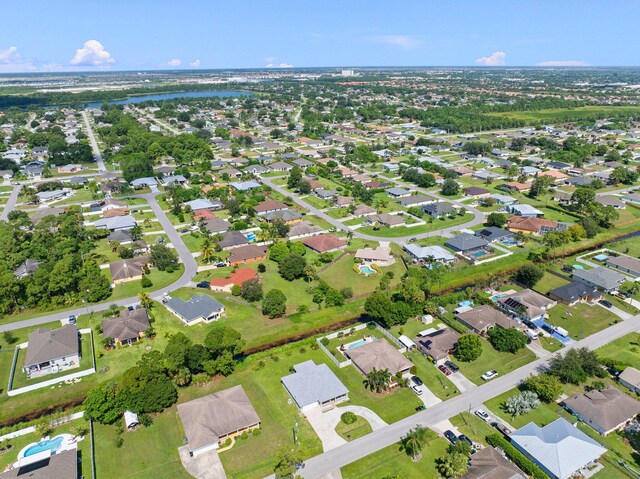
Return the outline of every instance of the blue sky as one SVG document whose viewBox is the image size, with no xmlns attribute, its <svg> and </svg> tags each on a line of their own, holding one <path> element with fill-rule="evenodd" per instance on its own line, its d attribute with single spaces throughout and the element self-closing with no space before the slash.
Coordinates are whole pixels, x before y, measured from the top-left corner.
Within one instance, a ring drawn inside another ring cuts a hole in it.
<svg viewBox="0 0 640 479">
<path fill-rule="evenodd" d="M 640 66 L 636 23 L 640 17 L 640 2 L 633 0 L 582 1 L 568 0 L 498 0 L 401 1 L 397 0 L 318 0 L 314 2 L 303 0 L 170 0 L 86 0 L 82 2 L 67 0 L 25 0 L 3 4 L 4 27 L 0 32 L 0 72 L 103 70 L 134 70 L 188 68 L 219 68 L 346 66 L 432 66 L 465 65 L 522 66 L 549 65 Z"/>
</svg>

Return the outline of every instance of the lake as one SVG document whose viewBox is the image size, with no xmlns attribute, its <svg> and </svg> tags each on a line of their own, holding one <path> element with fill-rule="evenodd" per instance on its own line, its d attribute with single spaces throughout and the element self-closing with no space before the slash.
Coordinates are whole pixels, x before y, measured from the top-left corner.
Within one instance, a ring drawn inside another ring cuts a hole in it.
<svg viewBox="0 0 640 479">
<path fill-rule="evenodd" d="M 157 101 L 170 100 L 178 98 L 196 98 L 219 97 L 223 98 L 227 97 L 248 96 L 252 96 L 254 93 L 242 91 L 230 91 L 220 90 L 218 91 L 197 91 L 183 92 L 167 93 L 133 96 L 122 100 L 108 101 L 105 103 L 116 105 L 136 104 L 151 101 Z M 90 102 L 85 105 L 91 108 L 99 108 L 106 102 Z"/>
</svg>

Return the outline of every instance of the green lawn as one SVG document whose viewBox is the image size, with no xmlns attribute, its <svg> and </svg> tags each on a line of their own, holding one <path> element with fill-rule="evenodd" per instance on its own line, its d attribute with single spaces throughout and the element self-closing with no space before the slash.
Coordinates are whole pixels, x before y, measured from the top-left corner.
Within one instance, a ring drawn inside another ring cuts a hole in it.
<svg viewBox="0 0 640 479">
<path fill-rule="evenodd" d="M 491 434 L 495 434 L 496 430 L 486 422 L 476 416 L 467 412 L 460 412 L 460 413 L 450 418 L 450 421 L 460 432 L 468 437 L 475 442 L 486 444 L 485 437 Z"/>
<path fill-rule="evenodd" d="M 120 477 L 145 479 L 151 477 L 156 478 L 187 479 L 191 477 L 183 467 L 178 454 L 178 447 L 182 445 L 183 431 L 176 413 L 176 408 L 172 407 L 157 417 L 149 428 L 141 427 L 134 431 L 126 431 L 121 435 L 124 441 L 121 448 L 117 448 L 114 442 L 117 435 L 115 426 L 94 425 L 96 472 L 98 478 Z"/>
<path fill-rule="evenodd" d="M 640 114 L 640 108 L 631 106 L 604 106 L 599 105 L 595 106 L 585 106 L 570 108 L 548 109 L 529 111 L 495 112 L 486 114 L 490 116 L 497 116 L 512 119 L 532 122 L 541 121 L 552 121 L 576 120 L 592 118 L 594 114 L 603 115 L 602 118 L 612 115 L 628 115 Z"/>
<path fill-rule="evenodd" d="M 373 236 L 386 237 L 404 237 L 421 234 L 440 229 L 454 226 L 465 223 L 471 220 L 472 218 L 470 214 L 466 214 L 463 216 L 456 216 L 452 219 L 447 218 L 443 220 L 438 219 L 432 222 L 417 226 L 410 227 L 406 226 L 400 226 L 392 228 L 383 227 L 376 230 L 373 226 L 366 226 L 358 229 L 357 231 L 361 233 Z"/>
<path fill-rule="evenodd" d="M 421 354 L 416 351 L 414 351 L 407 354 L 407 355 L 417 368 L 416 375 L 421 378 L 427 388 L 440 399 L 446 400 L 459 394 L 459 392 L 450 380 L 445 376 L 431 363 Z"/>
<path fill-rule="evenodd" d="M 568 331 L 572 339 L 578 340 L 597 332 L 621 320 L 618 317 L 606 309 L 596 305 L 592 306 L 582 303 L 572 307 L 569 307 L 563 304 L 558 304 L 549 310 L 549 318 L 548 322 L 556 326 L 560 326 Z M 566 316 L 566 311 L 570 312 L 571 316 Z"/>
<path fill-rule="evenodd" d="M 605 469 L 593 477 L 599 479 L 612 479 L 632 477 L 629 473 L 618 464 L 619 459 L 624 461 L 637 470 L 640 468 L 640 434 L 629 435 L 624 432 L 614 432 L 605 437 L 602 436 L 589 426 L 579 421 L 578 428 L 609 450 L 602 458 L 601 462 L 605 465 Z"/>
<path fill-rule="evenodd" d="M 124 298 L 136 296 L 139 293 L 145 291 L 151 293 L 152 291 L 160 289 L 169 285 L 178 280 L 182 274 L 184 269 L 183 265 L 179 263 L 178 269 L 171 273 L 161 271 L 156 268 L 150 269 L 150 274 L 146 276 L 152 281 L 153 285 L 152 287 L 146 289 L 141 286 L 141 280 L 130 281 L 119 284 L 113 289 L 113 293 L 109 299 L 111 301 Z M 108 269 L 102 270 L 110 279 L 110 273 Z"/>
<path fill-rule="evenodd" d="M 482 384 L 485 382 L 481 379 L 481 375 L 490 370 L 496 370 L 500 374 L 504 374 L 512 371 L 534 360 L 536 355 L 526 347 L 514 354 L 497 352 L 486 339 L 482 339 L 483 352 L 478 360 L 471 362 L 456 361 L 463 375 L 476 384 Z"/>
<path fill-rule="evenodd" d="M 414 462 L 405 452 L 401 451 L 397 443 L 382 449 L 355 462 L 341 468 L 342 478 L 347 479 L 381 479 L 387 477 L 395 477 L 405 479 L 436 479 L 440 477 L 437 470 L 436 459 L 445 455 L 449 442 L 443 438 L 437 438 L 428 443 L 425 447 L 420 461 Z"/>
<path fill-rule="evenodd" d="M 539 336 L 539 341 L 541 346 L 546 350 L 551 352 L 555 352 L 562 349 L 563 345 L 560 341 L 552 337 L 546 336 Z"/>
<path fill-rule="evenodd" d="M 340 421 L 336 427 L 335 430 L 342 438 L 348 441 L 351 441 L 370 433 L 372 429 L 368 421 L 360 416 L 357 416 L 356 422 L 349 424 L 345 424 L 344 422 Z"/>
<path fill-rule="evenodd" d="M 600 357 L 610 358 L 625 364 L 640 367 L 640 334 L 635 333 L 631 333 L 616 340 L 598 349 L 597 351 Z"/>
<path fill-rule="evenodd" d="M 543 403 L 537 408 L 526 414 L 518 416 L 514 418 L 507 412 L 503 408 L 503 403 L 510 397 L 521 393 L 516 387 L 484 403 L 491 412 L 516 428 L 520 428 L 532 421 L 542 427 L 557 419 L 562 408 L 556 403 L 547 404 Z"/>
<path fill-rule="evenodd" d="M 545 272 L 543 276 L 536 284 L 533 288 L 536 291 L 544 295 L 548 294 L 550 290 L 569 284 L 569 281 L 559 277 L 557 275 L 547 272 Z"/>
</svg>

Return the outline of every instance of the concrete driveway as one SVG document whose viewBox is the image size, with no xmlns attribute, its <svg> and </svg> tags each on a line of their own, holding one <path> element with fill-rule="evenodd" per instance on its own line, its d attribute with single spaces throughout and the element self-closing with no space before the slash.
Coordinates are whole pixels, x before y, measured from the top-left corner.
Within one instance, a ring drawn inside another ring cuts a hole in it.
<svg viewBox="0 0 640 479">
<path fill-rule="evenodd" d="M 477 386 L 473 382 L 468 379 L 460 372 L 456 372 L 446 377 L 456 386 L 456 388 L 462 393 L 468 390 L 475 388 Z"/>
<path fill-rule="evenodd" d="M 602 308 L 611 312 L 620 318 L 620 319 L 625 320 L 631 319 L 634 316 L 612 305 L 611 308 L 607 308 L 601 304 L 599 302 L 597 305 Z"/>
<path fill-rule="evenodd" d="M 186 445 L 178 448 L 181 461 L 184 467 L 191 476 L 197 479 L 226 479 L 227 477 L 217 452 L 216 450 L 208 451 L 192 458 L 189 453 L 189 447 Z"/>
<path fill-rule="evenodd" d="M 345 406 L 343 407 L 337 407 L 323 413 L 320 408 L 315 408 L 305 413 L 308 420 L 321 440 L 325 452 L 347 443 L 347 441 L 341 437 L 335 432 L 335 428 L 340 421 L 341 415 L 348 411 L 362 417 L 368 421 L 373 431 L 383 428 L 388 425 L 375 413 L 367 408 L 359 406 Z"/>
</svg>

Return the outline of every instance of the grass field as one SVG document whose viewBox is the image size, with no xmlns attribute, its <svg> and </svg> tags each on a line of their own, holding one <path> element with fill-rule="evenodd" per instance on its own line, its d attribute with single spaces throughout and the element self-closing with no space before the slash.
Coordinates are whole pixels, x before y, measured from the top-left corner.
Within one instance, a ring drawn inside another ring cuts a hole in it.
<svg viewBox="0 0 640 479">
<path fill-rule="evenodd" d="M 516 387 L 484 403 L 491 412 L 501 418 L 509 424 L 516 428 L 522 427 L 530 422 L 533 422 L 542 427 L 557 419 L 562 409 L 557 403 L 551 403 L 549 404 L 543 403 L 537 408 L 526 414 L 514 417 L 504 410 L 504 403 L 510 397 L 521 393 Z"/>
<path fill-rule="evenodd" d="M 563 121 L 587 119 L 598 117 L 604 117 L 614 115 L 623 115 L 627 116 L 640 114 L 640 108 L 629 106 L 584 106 L 580 107 L 559 109 L 547 109 L 531 111 L 499 112 L 489 113 L 486 115 L 501 117 L 516 120 L 520 120 L 532 122 L 541 121 Z"/>
<path fill-rule="evenodd" d="M 534 360 L 536 355 L 526 347 L 514 354 L 497 352 L 486 339 L 482 339 L 482 344 L 483 350 L 481 356 L 476 360 L 472 362 L 468 362 L 456 361 L 456 363 L 465 377 L 476 384 L 484 384 L 481 375 L 490 370 L 496 370 L 500 375 L 514 370 Z"/>
<path fill-rule="evenodd" d="M 487 423 L 476 416 L 467 412 L 460 412 L 460 413 L 450 418 L 450 422 L 463 434 L 470 438 L 472 441 L 486 444 L 485 437 L 491 434 L 493 434 L 497 431 Z"/>
<path fill-rule="evenodd" d="M 372 429 L 368 421 L 360 416 L 357 416 L 356 422 L 349 424 L 345 424 L 344 422 L 340 421 L 336 427 L 335 430 L 342 438 L 348 441 L 351 441 L 370 433 Z"/>
<path fill-rule="evenodd" d="M 347 479 L 361 479 L 393 477 L 405 479 L 436 479 L 440 477 L 436 464 L 436 459 L 445 455 L 449 442 L 443 438 L 437 438 L 428 443 L 422 451 L 422 460 L 415 462 L 404 452 L 400 450 L 399 444 L 394 444 L 367 456 L 355 462 L 341 468 L 342 478 Z"/>
<path fill-rule="evenodd" d="M 545 295 L 551 290 L 565 285 L 570 282 L 553 274 L 546 271 L 543 276 L 536 284 L 533 288 L 536 291 L 544 295 Z"/>
<path fill-rule="evenodd" d="M 597 350 L 599 356 L 614 359 L 623 363 L 637 367 L 640 367 L 640 334 L 633 333 L 622 337 Z"/>
<path fill-rule="evenodd" d="M 566 329 L 572 339 L 578 340 L 597 332 L 619 321 L 618 317 L 605 308 L 595 305 L 591 306 L 587 304 L 582 303 L 571 307 L 561 304 L 555 306 L 549 310 L 549 323 Z M 572 316 L 565 315 L 568 311 Z"/>
</svg>

